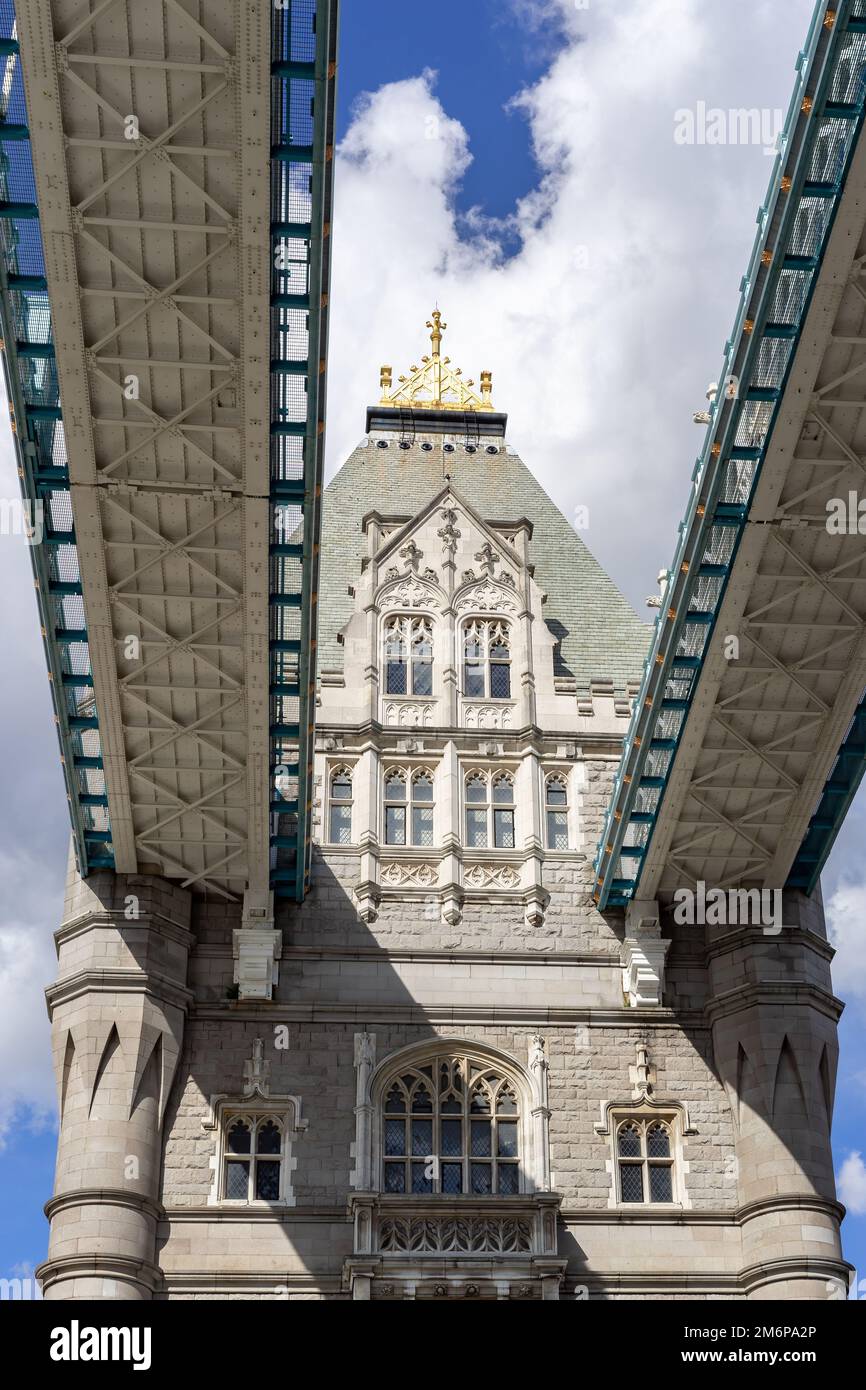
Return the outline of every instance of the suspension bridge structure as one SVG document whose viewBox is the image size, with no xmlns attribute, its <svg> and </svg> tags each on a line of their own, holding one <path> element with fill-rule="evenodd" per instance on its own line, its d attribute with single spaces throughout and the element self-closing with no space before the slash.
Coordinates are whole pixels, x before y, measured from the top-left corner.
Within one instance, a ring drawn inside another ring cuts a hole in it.
<svg viewBox="0 0 866 1390">
<path fill-rule="evenodd" d="M 78 870 L 152 871 L 232 900 L 303 895 L 309 871 L 309 802 L 319 521 L 325 412 L 336 36 L 334 6 L 296 0 L 290 5 L 50 3 L 0 9 L 3 86 L 0 290 L 7 383 L 24 495 L 43 542 L 32 551 Z"/>
<path fill-rule="evenodd" d="M 693 469 L 691 489 L 597 857 L 596 900 L 602 908 L 622 906 L 704 880 L 720 887 L 813 890 L 866 766 L 866 516 L 856 510 L 866 471 L 866 238 L 863 233 L 866 150 L 862 141 L 866 12 L 844 3 L 816 12 L 796 85 L 726 355 L 704 448 Z"/>
<path fill-rule="evenodd" d="M 194 1149 L 205 1133 L 221 1173 L 227 1095 L 256 1115 L 270 1105 L 282 1125 L 282 1145 L 306 1133 L 294 1081 L 275 1098 L 257 1031 L 268 1032 L 276 1003 L 296 1026 L 347 1042 L 332 1074 L 306 1084 L 315 1115 L 339 1151 L 339 1116 L 318 1115 L 349 1056 L 345 1114 L 355 1107 L 355 1165 L 343 1280 L 296 1275 L 303 1295 L 368 1297 L 390 1264 L 414 1296 L 427 1268 L 398 1247 L 399 1222 L 416 1218 L 397 1206 L 387 1245 L 375 1246 L 375 1037 L 367 1031 L 370 994 L 337 994 L 334 979 L 360 980 L 372 947 L 307 944 L 279 980 L 312 893 L 316 679 L 327 378 L 338 0 L 0 0 L 0 335 L 19 474 L 75 850 L 64 920 L 58 934 L 59 980 L 48 990 L 62 1118 L 49 1260 L 42 1269 L 46 1298 L 151 1298 L 228 1288 L 229 1296 L 267 1296 L 269 1275 L 184 1267 L 171 1253 L 171 1150 L 188 1105 Z M 840 1003 L 833 997 L 818 878 L 866 768 L 866 0 L 820 3 L 798 64 L 794 91 L 628 731 L 597 736 L 613 754 L 597 850 L 586 864 L 587 932 L 599 934 L 591 1008 L 505 997 L 493 1013 L 514 1028 L 641 1027 L 649 1039 L 680 1028 L 685 1052 L 705 1030 L 732 1125 L 738 1199 L 704 1215 L 719 1226 L 724 1272 L 696 1245 L 693 1272 L 669 1277 L 698 1296 L 821 1298 L 844 1277 L 829 1139 Z M 555 1184 L 544 1154 L 548 1053 L 533 1030 L 525 1094 L 532 1095 L 538 1189 L 496 1216 L 515 1223 L 507 1282 L 470 1258 L 454 1260 L 454 1288 L 466 1277 L 558 1297 L 567 1261 L 557 1255 Z M 698 948 L 677 938 L 676 895 L 779 893 L 783 919 L 709 922 Z M 468 413 L 464 441 L 451 441 L 452 416 L 401 419 L 400 449 L 504 453 L 505 416 Z M 471 1017 L 451 999 L 387 1004 L 377 1022 L 381 1049 L 392 1022 L 423 1028 Z M 449 840 L 449 915 L 428 955 L 453 965 L 452 937 L 464 904 L 459 834 Z M 548 896 L 538 835 L 529 858 L 540 866 L 519 929 L 541 929 Z M 653 1041 L 639 1053 L 633 1101 L 649 1123 Z M 687 1003 L 670 967 L 693 956 L 707 988 Z M 244 1083 L 215 1071 L 208 1028 L 224 1037 Z M 369 811 L 379 793 L 341 768 L 340 794 Z M 354 919 L 374 930 L 381 885 L 365 882 Z M 292 994 L 311 960 L 331 962 L 316 996 Z M 489 534 L 527 555 L 532 527 L 525 520 Z M 677 1099 L 664 1112 L 679 1145 L 697 1133 Z M 640 1275 L 601 1270 L 602 1296 L 640 1286 Z M 371 545 L 409 518 L 362 520 Z M 215 1219 L 220 1178 L 189 1219 Z M 461 533 L 449 493 L 450 564 Z M 591 1253 L 601 1215 L 574 1238 Z M 605 1108 L 590 1142 L 617 1131 Z M 159 1247 L 176 1260 L 168 1295 Z M 379 851 L 372 829 L 362 849 L 371 864 Z M 466 973 L 494 968 L 477 950 Z M 211 1099 L 195 1116 L 188 1092 Z"/>
</svg>

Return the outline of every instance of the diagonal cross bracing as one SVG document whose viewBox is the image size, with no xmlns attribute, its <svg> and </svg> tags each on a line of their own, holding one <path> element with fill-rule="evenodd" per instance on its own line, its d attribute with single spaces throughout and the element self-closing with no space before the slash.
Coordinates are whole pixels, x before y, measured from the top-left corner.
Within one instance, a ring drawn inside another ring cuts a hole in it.
<svg viewBox="0 0 866 1390">
<path fill-rule="evenodd" d="M 247 890 L 304 892 L 308 863 L 313 651 L 319 498 L 322 468 L 335 60 L 335 0 L 292 0 L 278 8 L 192 0 L 103 0 L 82 16 L 79 0 L 30 0 L 7 35 L 6 86 L 17 104 L 0 117 L 29 130 L 34 162 L 24 219 L 0 218 L 7 277 L 28 282 L 19 292 L 0 279 L 11 377 L 16 384 L 25 492 L 48 496 L 56 528 L 75 538 L 61 553 L 75 568 L 77 592 L 45 613 L 46 649 L 58 691 L 71 660 L 82 681 L 71 709 L 98 712 L 82 734 L 58 711 L 78 858 L 83 871 L 104 863 L 129 872 L 152 866 L 190 886 L 236 899 Z M 303 322 L 291 334 L 291 354 L 308 368 L 286 387 L 272 366 L 284 353 L 284 334 L 270 302 L 282 287 L 275 272 L 275 241 L 290 228 L 293 283 L 304 275 Z M 291 766 L 298 790 L 277 815 L 272 808 L 275 768 Z M 21 367 L 14 352 L 39 322 L 42 367 Z M 54 562 L 35 556 L 41 592 L 47 595 Z M 35 277 L 19 248 L 35 228 Z M 297 695 L 288 709 L 286 662 L 297 667 Z M 289 524 L 299 557 L 276 544 Z M 19 215 L 20 190 L 0 190 Z M 298 849 L 286 850 L 289 815 Z"/>
<path fill-rule="evenodd" d="M 736 382 L 734 394 L 720 393 L 693 477 L 693 491 L 596 861 L 598 903 L 609 907 L 671 891 L 684 881 L 812 888 L 866 761 L 866 516 L 862 531 L 850 507 L 866 494 L 866 361 L 866 300 L 860 278 L 866 265 L 864 89 L 859 77 L 866 60 L 866 18 L 850 0 L 833 7 L 817 6 L 723 370 L 720 380 Z"/>
</svg>

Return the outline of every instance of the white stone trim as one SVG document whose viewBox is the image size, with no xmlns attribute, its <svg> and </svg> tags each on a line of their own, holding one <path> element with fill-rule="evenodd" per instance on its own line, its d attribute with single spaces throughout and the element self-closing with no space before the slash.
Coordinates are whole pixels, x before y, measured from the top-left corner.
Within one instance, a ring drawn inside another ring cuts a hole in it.
<svg viewBox="0 0 866 1390">
<path fill-rule="evenodd" d="M 665 961 L 671 942 L 661 938 L 659 904 L 652 900 L 632 900 L 626 908 L 626 933 L 621 950 L 623 993 L 630 1007 L 635 1008 L 659 1006 L 663 1005 Z"/>
<path fill-rule="evenodd" d="M 644 1092 L 639 1098 L 601 1102 L 601 1119 L 593 1125 L 595 1133 L 609 1140 L 609 1154 L 604 1165 L 611 1181 L 607 1208 L 625 1212 L 651 1210 L 669 1211 L 678 1208 L 686 1210 L 692 1208 L 685 1181 L 691 1167 L 685 1157 L 685 1139 L 699 1132 L 690 1124 L 687 1103 L 658 1097 Z M 674 1202 L 668 1203 L 649 1202 L 631 1203 L 620 1201 L 617 1166 L 616 1137 L 619 1126 L 628 1119 L 646 1119 L 651 1117 L 667 1124 L 671 1133 Z"/>
<path fill-rule="evenodd" d="M 359 760 L 357 756 L 338 756 L 332 753 L 325 756 L 322 792 L 323 816 L 320 842 L 329 848 L 346 848 L 356 845 L 358 840 L 356 823 L 358 816 L 357 805 L 358 797 L 355 776 Z M 346 842 L 338 842 L 331 839 L 331 811 L 333 806 L 350 807 L 350 839 Z M 341 772 L 345 772 L 351 784 L 352 793 L 348 801 L 332 797 L 332 785 L 335 778 Z"/>
<path fill-rule="evenodd" d="M 272 927 L 244 926 L 233 931 L 234 982 L 238 985 L 239 999 L 272 999 L 274 990 L 279 980 L 279 962 L 282 950 L 282 932 Z"/>
<path fill-rule="evenodd" d="M 356 1072 L 356 1102 L 354 1111 L 356 1119 L 356 1139 L 350 1146 L 350 1155 L 354 1160 L 354 1166 L 350 1172 L 349 1183 L 353 1189 L 367 1191 L 372 1187 L 372 1171 L 370 1167 L 372 1152 L 371 1139 L 373 1113 L 370 1095 L 370 1079 L 375 1066 L 376 1050 L 376 1035 L 363 1032 L 354 1034 L 354 1060 Z"/>
<path fill-rule="evenodd" d="M 257 1094 L 236 1096 L 225 1094 L 216 1094 L 210 1097 L 207 1118 L 202 1120 L 202 1129 L 212 1134 L 214 1147 L 209 1160 L 212 1177 L 211 1189 L 207 1199 L 207 1205 L 233 1210 L 264 1209 L 296 1206 L 296 1199 L 291 1178 L 298 1161 L 293 1152 L 293 1144 L 308 1127 L 308 1121 L 301 1118 L 302 1102 L 300 1097 L 292 1095 L 265 1095 L 256 1087 Z M 228 1116 L 271 1116 L 282 1124 L 283 1139 L 281 1157 L 280 1198 L 272 1202 L 257 1200 L 247 1201 L 224 1198 L 221 1191 L 225 1157 L 226 1123 Z"/>
</svg>

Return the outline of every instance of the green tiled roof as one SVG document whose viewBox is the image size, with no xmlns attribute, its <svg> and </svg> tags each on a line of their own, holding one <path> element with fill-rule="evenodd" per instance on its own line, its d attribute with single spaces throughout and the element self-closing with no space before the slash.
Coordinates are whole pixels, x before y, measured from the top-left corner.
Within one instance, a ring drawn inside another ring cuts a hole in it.
<svg viewBox="0 0 866 1390">
<path fill-rule="evenodd" d="M 343 652 L 336 636 L 352 615 L 354 602 L 346 590 L 359 577 L 366 540 L 361 531 L 362 517 L 374 510 L 385 516 L 413 517 L 450 483 L 486 522 L 510 522 L 525 517 L 534 524 L 529 554 L 538 584 L 546 592 L 545 621 L 559 641 L 556 674 L 576 677 L 578 691 L 587 690 L 592 680 L 612 682 L 617 692 L 639 679 L 653 629 L 642 622 L 517 454 L 502 447 L 494 456 L 481 447 L 470 455 L 459 443 L 453 453 L 443 453 L 442 438 L 429 437 L 433 450 L 423 451 L 418 440 L 409 449 L 401 449 L 395 436 L 384 450 L 372 443 L 356 448 L 324 493 L 319 602 L 319 670 L 342 670 Z"/>
</svg>

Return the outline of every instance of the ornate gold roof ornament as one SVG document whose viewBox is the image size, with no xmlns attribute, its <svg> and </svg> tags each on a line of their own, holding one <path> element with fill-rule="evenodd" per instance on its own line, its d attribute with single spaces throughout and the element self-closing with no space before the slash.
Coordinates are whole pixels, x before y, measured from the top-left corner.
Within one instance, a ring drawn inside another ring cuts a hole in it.
<svg viewBox="0 0 866 1390">
<path fill-rule="evenodd" d="M 425 326 L 430 329 L 431 353 L 421 358 L 421 365 L 410 365 L 410 375 L 400 375 L 396 389 L 392 390 L 392 366 L 383 365 L 380 370 L 381 406 L 402 409 L 425 410 L 492 411 L 492 371 L 481 371 L 479 394 L 470 389 L 476 384 L 472 379 L 463 380 L 462 369 L 450 367 L 450 357 L 441 357 L 441 340 L 447 325 L 442 320 L 441 312 L 436 308 Z"/>
</svg>

